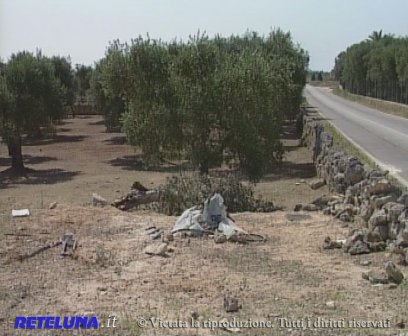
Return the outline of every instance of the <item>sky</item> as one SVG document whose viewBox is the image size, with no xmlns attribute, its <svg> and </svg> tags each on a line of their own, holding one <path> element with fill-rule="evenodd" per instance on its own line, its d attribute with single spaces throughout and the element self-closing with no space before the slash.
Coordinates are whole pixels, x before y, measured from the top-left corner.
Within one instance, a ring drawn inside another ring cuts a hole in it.
<svg viewBox="0 0 408 336">
<path fill-rule="evenodd" d="M 200 30 L 211 36 L 217 33 L 226 36 L 233 34 L 242 34 L 251 29 L 265 35 L 275 28 L 291 32 L 294 41 L 310 54 L 310 69 L 330 71 L 333 67 L 335 57 L 350 45 L 365 39 L 374 29 L 400 36 L 408 36 L 408 0 L 234 0 L 64 0 L 0 0 L 0 59 L 6 60 L 15 52 L 26 50 L 34 52 L 40 48 L 45 55 L 70 56 L 72 64 L 83 64 L 90 65 L 102 58 L 110 41 L 118 39 L 122 42 L 128 41 L 140 35 L 170 40 L 176 37 L 184 39 Z"/>
</svg>

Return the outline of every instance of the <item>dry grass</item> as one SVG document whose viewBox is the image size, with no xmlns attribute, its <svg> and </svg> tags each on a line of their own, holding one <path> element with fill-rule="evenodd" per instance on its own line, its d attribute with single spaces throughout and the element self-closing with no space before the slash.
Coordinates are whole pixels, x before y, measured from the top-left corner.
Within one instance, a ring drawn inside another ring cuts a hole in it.
<svg viewBox="0 0 408 336">
<path fill-rule="evenodd" d="M 57 315 L 94 314 L 103 322 L 109 314 L 115 314 L 118 319 L 116 332 L 120 335 L 204 335 L 224 334 L 219 330 L 212 332 L 209 328 L 191 329 L 155 329 L 151 326 L 143 329 L 137 326 L 137 317 L 190 321 L 193 311 L 200 316 L 200 321 L 235 317 L 240 320 L 271 320 L 275 326 L 274 330 L 250 329 L 245 331 L 247 335 L 287 335 L 288 328 L 279 326 L 279 317 L 293 320 L 312 319 L 379 320 L 388 318 L 394 323 L 406 312 L 408 291 L 406 285 L 390 291 L 387 286 L 373 287 L 360 277 L 365 268 L 359 265 L 359 260 L 373 259 L 372 269 L 381 269 L 388 258 L 384 253 L 367 256 L 347 256 L 341 250 L 325 251 L 320 248 L 326 235 L 336 238 L 343 238 L 348 230 L 328 217 L 313 213 L 310 219 L 298 222 L 286 220 L 285 213 L 261 214 L 245 213 L 233 215 L 239 226 L 248 231 L 268 235 L 268 242 L 243 245 L 231 243 L 217 245 L 211 238 L 177 238 L 168 245 L 172 250 L 167 258 L 146 256 L 143 252 L 144 247 L 151 242 L 144 228 L 154 225 L 168 233 L 176 218 L 148 212 L 122 213 L 115 209 L 105 209 L 59 205 L 55 210 L 38 210 L 29 218 L 10 221 L 3 229 L 8 232 L 31 234 L 31 237 L 3 236 L 0 241 L 0 260 L 2 269 L 0 287 L 0 314 L 6 322 L 12 321 L 16 315 Z M 81 244 L 73 257 L 60 258 L 58 248 L 51 249 L 23 262 L 17 261 L 16 257 L 31 250 L 47 241 L 57 240 L 65 232 L 74 232 Z M 228 314 L 223 310 L 223 297 L 226 292 L 236 296 L 242 306 L 238 313 Z M 312 329 L 291 333 L 301 335 L 336 335 L 347 330 Z M 391 330 L 354 329 L 360 335 L 389 335 Z M 335 301 L 335 309 L 326 306 L 327 301 Z M 13 335 L 11 328 L 6 328 L 4 335 Z"/>
</svg>

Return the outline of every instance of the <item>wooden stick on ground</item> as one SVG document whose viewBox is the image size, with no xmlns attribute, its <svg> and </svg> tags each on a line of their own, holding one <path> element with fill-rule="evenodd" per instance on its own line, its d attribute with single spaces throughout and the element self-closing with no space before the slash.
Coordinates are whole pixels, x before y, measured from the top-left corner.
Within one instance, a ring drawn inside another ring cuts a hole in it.
<svg viewBox="0 0 408 336">
<path fill-rule="evenodd" d="M 62 244 L 61 240 L 57 242 L 53 242 L 48 244 L 44 246 L 42 246 L 31 252 L 27 254 L 20 256 L 19 256 L 18 260 L 21 261 L 28 259 L 46 250 L 57 246 Z"/>
</svg>

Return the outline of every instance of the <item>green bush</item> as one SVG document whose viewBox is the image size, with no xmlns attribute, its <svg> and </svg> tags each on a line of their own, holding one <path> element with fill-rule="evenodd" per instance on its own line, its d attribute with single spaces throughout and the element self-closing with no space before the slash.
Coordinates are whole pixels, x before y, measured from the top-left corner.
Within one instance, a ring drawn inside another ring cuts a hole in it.
<svg viewBox="0 0 408 336">
<path fill-rule="evenodd" d="M 206 176 L 195 174 L 191 176 L 183 175 L 169 177 L 165 185 L 160 188 L 160 201 L 152 205 L 152 209 L 161 213 L 168 215 L 179 215 L 185 210 L 194 206 L 202 206 L 205 200 L 212 195 L 213 191 L 218 188 L 224 199 L 229 212 L 243 212 L 247 211 L 256 212 L 270 212 L 280 209 L 272 203 L 255 197 L 252 184 L 246 185 L 239 181 L 237 177 L 231 174 L 226 177 L 218 178 L 213 178 Z"/>
</svg>

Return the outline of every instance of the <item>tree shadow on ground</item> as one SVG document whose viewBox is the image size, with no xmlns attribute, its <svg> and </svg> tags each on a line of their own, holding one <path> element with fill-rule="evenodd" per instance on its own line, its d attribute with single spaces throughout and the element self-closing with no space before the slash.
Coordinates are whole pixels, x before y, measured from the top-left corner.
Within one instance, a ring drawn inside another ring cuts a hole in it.
<svg viewBox="0 0 408 336">
<path fill-rule="evenodd" d="M 66 132 L 70 132 L 72 130 L 71 128 L 59 127 L 57 130 L 57 132 L 62 132 L 62 133 Z"/>
<path fill-rule="evenodd" d="M 295 145 L 297 146 L 283 146 L 284 152 L 286 153 L 294 151 L 299 150 L 299 147 L 303 147 L 299 145 Z"/>
<path fill-rule="evenodd" d="M 65 125 L 70 124 L 73 122 L 69 120 L 61 120 L 57 122 L 56 121 L 56 126 L 61 126 Z"/>
<path fill-rule="evenodd" d="M 83 141 L 88 136 L 80 135 L 55 135 L 57 136 L 47 139 L 24 139 L 23 144 L 23 146 L 32 146 L 47 145 L 57 143 L 72 142 L 76 142 Z"/>
<path fill-rule="evenodd" d="M 282 179 L 289 179 L 294 178 L 303 179 L 316 177 L 316 170 L 314 165 L 312 162 L 308 163 L 299 163 L 288 161 L 284 161 L 273 169 L 265 176 L 261 179 L 268 182 L 276 181 Z"/>
<path fill-rule="evenodd" d="M 110 145 L 124 145 L 128 142 L 126 142 L 126 137 L 124 136 L 115 136 L 111 138 L 103 141 L 104 142 L 109 144 Z"/>
<path fill-rule="evenodd" d="M 300 138 L 300 134 L 298 132 L 294 123 L 290 124 L 286 124 L 286 123 L 281 127 L 280 140 L 295 140 Z"/>
<path fill-rule="evenodd" d="M 25 165 L 30 165 L 39 164 L 51 161 L 55 161 L 58 159 L 54 157 L 44 156 L 34 156 L 26 154 L 27 155 L 23 155 L 23 161 Z M 9 157 L 0 157 L 0 166 L 11 166 L 11 158 Z"/>
<path fill-rule="evenodd" d="M 75 114 L 75 117 L 71 118 L 74 119 L 91 119 L 96 117 L 97 116 L 99 115 L 93 115 L 79 114 Z M 99 116 L 101 116 L 100 114 Z"/>
<path fill-rule="evenodd" d="M 65 182 L 71 180 L 76 176 L 82 172 L 78 171 L 67 171 L 59 168 L 53 169 L 36 170 L 28 168 L 26 168 L 25 176 L 17 176 L 9 169 L 0 172 L 0 187 L 3 188 L 7 187 L 11 187 L 15 185 L 28 185 L 49 184 L 53 184 Z"/>
<path fill-rule="evenodd" d="M 108 161 L 106 162 L 115 167 L 119 167 L 124 170 L 135 171 L 147 171 L 158 172 L 177 173 L 181 171 L 189 171 L 193 169 L 189 162 L 181 162 L 175 163 L 165 162 L 161 164 L 151 165 L 147 165 L 143 160 L 141 154 L 135 155 L 128 155 Z"/>
<path fill-rule="evenodd" d="M 88 122 L 88 125 L 95 126 L 99 125 L 103 125 L 103 126 L 105 125 L 105 121 L 102 119 L 102 120 L 94 122 Z"/>
</svg>

